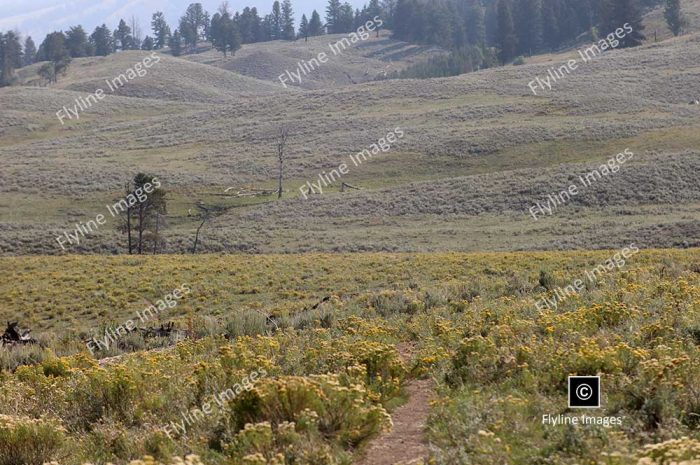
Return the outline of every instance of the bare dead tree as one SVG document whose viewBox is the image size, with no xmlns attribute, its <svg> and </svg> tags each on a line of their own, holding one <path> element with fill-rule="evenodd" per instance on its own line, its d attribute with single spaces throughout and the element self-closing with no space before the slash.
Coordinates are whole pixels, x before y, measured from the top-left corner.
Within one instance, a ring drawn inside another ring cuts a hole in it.
<svg viewBox="0 0 700 465">
<path fill-rule="evenodd" d="M 221 4 L 218 8 L 218 12 L 223 16 L 226 14 L 230 14 L 230 6 L 229 1 L 225 0 Z"/>
<path fill-rule="evenodd" d="M 278 177 L 278 199 L 282 197 L 283 187 L 283 168 L 284 162 L 286 158 L 285 150 L 286 144 L 288 138 L 289 132 L 287 127 L 283 126 L 280 130 L 278 138 L 277 147 L 277 153 L 279 166 Z"/>
<path fill-rule="evenodd" d="M 199 240 L 199 235 L 202 228 L 206 222 L 209 218 L 209 216 L 208 212 L 206 212 L 203 217 L 202 221 L 198 228 L 197 227 L 193 248 L 191 253 L 196 254 L 197 247 Z"/>
<path fill-rule="evenodd" d="M 207 221 L 208 221 L 213 217 L 220 215 L 224 213 L 228 210 L 228 207 L 212 206 L 206 206 L 202 204 L 197 204 L 196 207 L 200 210 L 200 214 L 201 222 L 198 227 L 196 231 L 192 253 L 196 255 L 197 248 L 199 241 L 200 232 Z"/>
<path fill-rule="evenodd" d="M 131 27 L 132 35 L 134 42 L 133 48 L 140 49 L 142 44 L 142 35 L 141 28 L 137 19 L 134 15 L 132 15 L 129 22 Z"/>
<path fill-rule="evenodd" d="M 122 216 L 122 222 L 119 226 L 120 231 L 127 234 L 128 242 L 128 253 L 132 255 L 133 251 L 132 232 L 133 228 L 132 224 L 133 208 L 131 204 L 127 204 L 125 215 Z M 128 181 L 124 187 L 125 198 L 132 192 L 131 185 Z"/>
<path fill-rule="evenodd" d="M 162 216 L 160 212 L 156 211 L 155 216 L 156 216 L 155 223 L 155 228 L 153 232 L 152 238 L 153 242 L 153 255 L 156 255 L 158 251 L 158 247 L 164 243 L 164 239 L 160 236 L 161 218 Z"/>
</svg>

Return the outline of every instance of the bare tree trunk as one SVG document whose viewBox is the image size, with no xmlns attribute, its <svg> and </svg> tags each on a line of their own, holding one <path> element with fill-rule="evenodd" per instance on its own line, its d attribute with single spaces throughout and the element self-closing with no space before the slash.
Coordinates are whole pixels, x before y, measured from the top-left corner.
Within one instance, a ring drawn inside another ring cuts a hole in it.
<svg viewBox="0 0 700 465">
<path fill-rule="evenodd" d="M 282 192 L 283 188 L 282 184 L 283 180 L 283 163 L 281 158 L 280 160 L 279 167 L 278 188 L 278 199 L 282 197 Z"/>
<path fill-rule="evenodd" d="M 139 204 L 139 212 L 138 235 L 138 253 L 140 256 L 143 252 L 143 233 L 145 228 L 144 224 L 145 218 L 144 208 L 143 204 Z"/>
<path fill-rule="evenodd" d="M 127 226 L 128 244 L 128 248 L 129 254 L 133 254 L 132 233 L 131 219 L 132 213 L 132 209 L 131 207 L 127 207 Z"/>
<path fill-rule="evenodd" d="M 205 217 L 200 225 L 197 230 L 196 233 L 194 244 L 192 252 L 194 254 L 196 254 L 196 250 L 197 248 L 200 231 L 204 225 L 207 220 L 207 218 Z"/>
<path fill-rule="evenodd" d="M 133 43 L 132 45 L 134 50 L 139 50 L 142 44 L 142 40 L 141 29 L 135 16 L 132 14 L 130 21 Z"/>
<path fill-rule="evenodd" d="M 160 215 L 157 211 L 156 214 L 156 218 L 155 233 L 154 238 L 153 255 L 157 255 L 157 250 L 159 239 L 159 221 Z"/>
<path fill-rule="evenodd" d="M 127 217 L 126 219 L 126 223 L 128 242 L 128 253 L 131 254 L 133 253 L 132 229 L 131 220 L 133 212 L 133 207 L 128 204 L 126 212 Z M 130 186 L 128 182 L 125 185 L 125 198 L 130 194 Z"/>
<path fill-rule="evenodd" d="M 277 152 L 279 164 L 278 181 L 278 199 L 282 198 L 283 186 L 283 167 L 285 159 L 285 147 L 288 136 L 288 129 L 283 126 L 280 130 L 279 138 L 277 146 Z"/>
</svg>

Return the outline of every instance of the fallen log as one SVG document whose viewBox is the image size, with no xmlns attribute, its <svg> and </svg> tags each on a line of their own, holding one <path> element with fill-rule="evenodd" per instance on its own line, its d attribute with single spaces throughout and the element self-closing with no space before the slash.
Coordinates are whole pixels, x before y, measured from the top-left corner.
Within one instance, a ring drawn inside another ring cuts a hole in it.
<svg viewBox="0 0 700 465">
<path fill-rule="evenodd" d="M 344 182 L 342 182 L 340 191 L 343 192 L 344 192 L 346 187 L 352 189 L 358 190 L 362 190 L 362 188 L 354 186 Z"/>
</svg>

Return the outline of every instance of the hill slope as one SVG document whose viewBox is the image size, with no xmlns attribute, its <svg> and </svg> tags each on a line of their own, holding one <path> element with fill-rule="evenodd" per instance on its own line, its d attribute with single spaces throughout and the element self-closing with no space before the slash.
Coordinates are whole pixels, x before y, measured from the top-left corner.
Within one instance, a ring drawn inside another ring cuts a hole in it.
<svg viewBox="0 0 700 465">
<path fill-rule="evenodd" d="M 279 78 L 285 71 L 296 72 L 300 62 L 307 62 L 322 53 L 329 55 L 328 61 L 312 71 L 301 75 L 301 83 L 288 79 L 285 85 L 313 89 L 332 86 L 354 84 L 373 80 L 387 73 L 402 69 L 412 64 L 446 52 L 437 47 L 415 45 L 391 39 L 389 31 L 380 31 L 379 38 L 373 33 L 369 38 L 346 49 L 341 47 L 342 54 L 334 54 L 330 46 L 334 46 L 349 35 L 341 34 L 310 37 L 307 42 L 302 39 L 295 41 L 276 41 L 244 45 L 234 56 L 224 59 L 221 53 L 213 49 L 206 52 L 187 56 L 189 60 L 222 68 L 247 76 L 281 85 Z"/>
<path fill-rule="evenodd" d="M 190 102 L 227 102 L 234 101 L 242 94 L 255 95 L 279 92 L 278 88 L 269 83 L 225 71 L 215 67 L 201 65 L 187 60 L 156 52 L 126 51 L 104 57 L 93 57 L 74 59 L 64 76 L 60 76 L 54 88 L 74 91 L 89 94 L 101 89 L 107 94 L 131 97 Z M 25 84 L 38 85 L 40 80 L 37 75 L 38 68 L 43 64 L 39 63 L 20 70 L 20 77 Z M 146 62 L 150 67 L 144 66 L 144 60 L 150 60 Z M 129 75 L 128 70 L 134 71 Z"/>
<path fill-rule="evenodd" d="M 665 5 L 660 5 L 645 15 L 644 22 L 646 35 L 648 40 L 652 41 L 656 35 L 657 40 L 664 40 L 673 36 L 664 17 Z M 684 33 L 695 33 L 700 31 L 700 0 L 683 0 L 681 3 L 682 11 L 688 23 L 684 29 Z"/>
<path fill-rule="evenodd" d="M 140 170 L 157 174 L 170 194 L 166 251 L 189 251 L 198 222 L 196 205 L 211 205 L 227 211 L 209 221 L 202 232 L 199 250 L 281 252 L 316 250 L 489 250 L 617 247 L 636 240 L 650 246 L 698 245 L 700 240 L 700 186 L 696 181 L 700 119 L 700 107 L 687 104 L 700 95 L 700 36 L 689 36 L 639 48 L 609 52 L 580 67 L 535 97 L 527 84 L 577 55 L 572 53 L 548 56 L 549 61 L 489 70 L 447 79 L 386 81 L 302 91 L 290 88 L 267 94 L 220 93 L 234 98 L 218 102 L 178 104 L 162 99 L 149 110 L 150 100 L 112 96 L 78 121 L 61 127 L 54 114 L 61 100 L 48 88 L 1 89 L 0 96 L 9 104 L 0 111 L 4 134 L 15 134 L 0 149 L 5 168 L 0 173 L 0 220 L 2 253 L 59 253 L 54 237 L 103 211 L 104 205 L 118 197 L 124 182 Z M 329 172 L 397 127 L 406 135 L 388 151 L 352 168 L 341 180 L 364 190 L 340 192 L 340 181 L 305 202 L 299 198 L 299 187 Z M 616 174 L 590 187 L 551 214 L 532 219 L 528 208 L 569 187 L 579 174 L 589 172 L 627 148 L 636 156 Z M 276 176 L 276 135 L 283 124 L 290 128 L 284 199 L 235 197 L 234 193 L 244 187 L 274 188 Z M 111 223 L 70 251 L 122 251 L 124 241 Z"/>
</svg>

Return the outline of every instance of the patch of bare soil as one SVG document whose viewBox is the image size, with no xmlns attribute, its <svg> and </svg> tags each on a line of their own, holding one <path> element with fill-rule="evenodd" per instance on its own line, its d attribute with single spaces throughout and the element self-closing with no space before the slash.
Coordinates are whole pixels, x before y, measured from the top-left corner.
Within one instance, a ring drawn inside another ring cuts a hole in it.
<svg viewBox="0 0 700 465">
<path fill-rule="evenodd" d="M 410 381 L 406 387 L 406 392 L 409 397 L 408 402 L 394 411 L 392 415 L 393 426 L 392 431 L 381 435 L 369 443 L 357 465 L 377 465 L 414 464 L 427 461 L 428 453 L 428 448 L 425 436 L 425 428 L 430 410 L 429 403 L 433 395 L 433 384 L 431 379 L 419 379 Z M 405 360 L 409 358 L 413 351 L 411 346 L 401 345 L 397 348 Z"/>
</svg>

